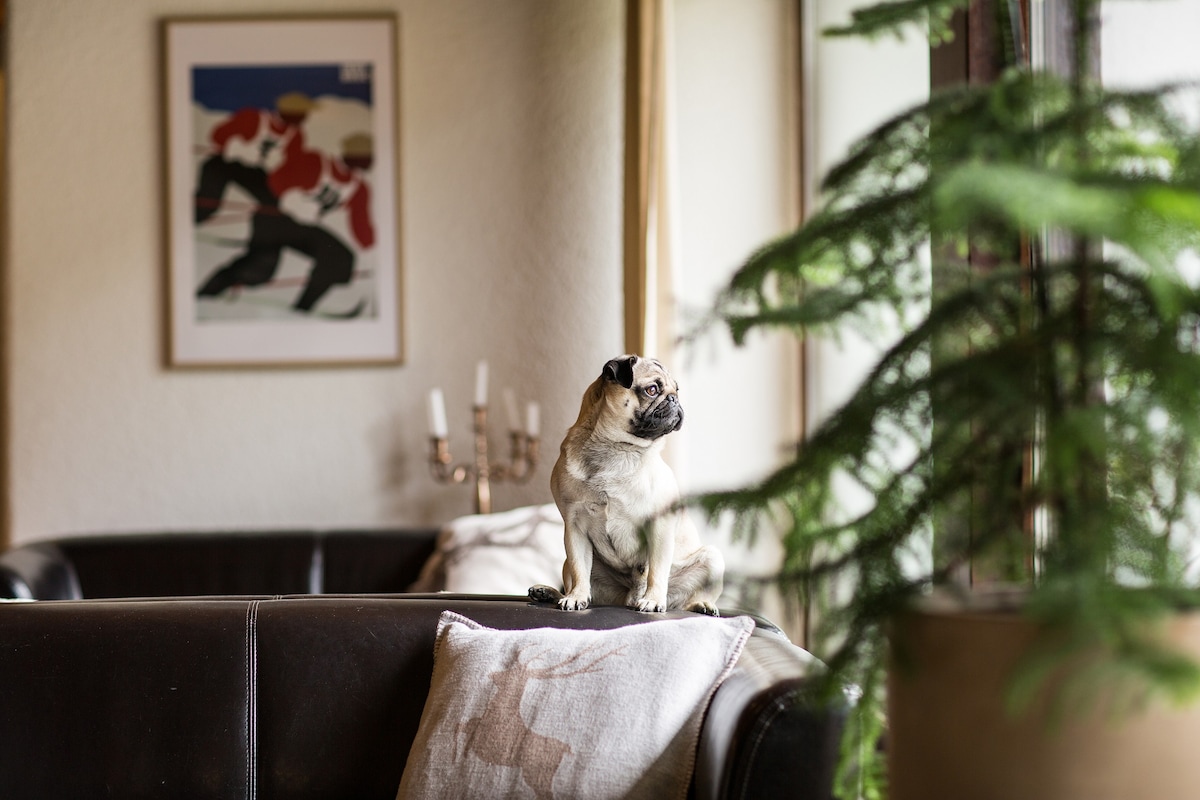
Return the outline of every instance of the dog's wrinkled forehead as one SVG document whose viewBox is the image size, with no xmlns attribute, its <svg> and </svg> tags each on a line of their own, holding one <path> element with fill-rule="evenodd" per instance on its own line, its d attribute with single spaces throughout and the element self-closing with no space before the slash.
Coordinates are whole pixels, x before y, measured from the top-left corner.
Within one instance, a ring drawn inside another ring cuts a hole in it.
<svg viewBox="0 0 1200 800">
<path fill-rule="evenodd" d="M 627 389 L 641 390 L 652 385 L 659 390 L 654 394 L 678 392 L 678 385 L 661 362 L 656 359 L 640 357 L 636 355 L 625 355 L 608 361 L 602 372 L 602 377 Z"/>
</svg>

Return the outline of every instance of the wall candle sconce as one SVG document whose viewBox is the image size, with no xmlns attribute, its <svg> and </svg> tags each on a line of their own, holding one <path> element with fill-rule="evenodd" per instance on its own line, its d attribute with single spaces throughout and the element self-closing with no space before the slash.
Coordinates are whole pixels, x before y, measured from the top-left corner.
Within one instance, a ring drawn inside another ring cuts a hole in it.
<svg viewBox="0 0 1200 800">
<path fill-rule="evenodd" d="M 509 481 L 522 484 L 529 479 L 538 463 L 539 445 L 540 406 L 532 401 L 527 405 L 524 431 L 520 427 L 515 396 L 509 388 L 504 391 L 511 447 L 509 462 L 490 463 L 488 453 L 487 425 L 488 367 L 486 360 L 477 363 L 473 413 L 474 463 L 454 465 L 449 448 L 444 396 L 440 388 L 431 389 L 429 397 L 429 424 L 431 436 L 430 468 L 434 479 L 440 483 L 462 484 L 473 477 L 475 488 L 475 511 L 480 514 L 491 513 L 491 481 Z"/>
</svg>

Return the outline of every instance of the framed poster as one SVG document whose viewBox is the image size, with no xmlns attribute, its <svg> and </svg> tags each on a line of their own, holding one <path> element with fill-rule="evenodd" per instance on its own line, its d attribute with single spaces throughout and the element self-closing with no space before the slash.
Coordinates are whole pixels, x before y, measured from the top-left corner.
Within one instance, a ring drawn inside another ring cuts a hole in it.
<svg viewBox="0 0 1200 800">
<path fill-rule="evenodd" d="M 399 363 L 402 357 L 401 282 L 399 247 L 396 20 L 394 16 L 257 19 L 169 19 L 164 21 L 168 280 L 168 364 L 172 366 L 267 366 Z"/>
</svg>

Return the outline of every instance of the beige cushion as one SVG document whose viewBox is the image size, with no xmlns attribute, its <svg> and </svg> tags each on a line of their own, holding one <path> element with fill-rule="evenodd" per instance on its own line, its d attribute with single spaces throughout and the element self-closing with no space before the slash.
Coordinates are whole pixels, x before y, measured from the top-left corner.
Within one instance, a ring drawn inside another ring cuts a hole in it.
<svg viewBox="0 0 1200 800">
<path fill-rule="evenodd" d="M 500 513 L 465 516 L 449 522 L 440 530 L 435 552 L 425 565 L 419 578 L 408 590 L 415 592 L 443 591 L 482 594 L 510 594 L 525 595 L 529 587 L 536 584 L 561 585 L 565 551 L 563 537 L 564 527 L 561 515 L 554 504 L 518 508 Z"/>
<path fill-rule="evenodd" d="M 690 781 L 702 716 L 713 693 L 735 664 L 755 624 L 749 617 L 668 619 L 603 631 L 549 628 L 509 631 L 490 629 L 452 612 L 443 612 L 438 626 L 431 688 L 397 796 L 399 800 L 415 798 L 520 798 L 588 800 L 592 798 L 684 798 Z"/>
</svg>

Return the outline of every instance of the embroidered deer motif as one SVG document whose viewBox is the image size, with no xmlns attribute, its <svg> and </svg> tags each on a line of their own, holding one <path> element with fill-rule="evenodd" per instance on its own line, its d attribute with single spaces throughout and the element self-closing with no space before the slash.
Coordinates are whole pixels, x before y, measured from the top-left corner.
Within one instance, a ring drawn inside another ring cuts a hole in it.
<svg viewBox="0 0 1200 800">
<path fill-rule="evenodd" d="M 523 720 L 520 713 L 521 702 L 528 685 L 532 680 L 558 680 L 601 671 L 601 661 L 623 653 L 624 647 L 597 654 L 598 645 L 593 645 L 558 663 L 535 667 L 547 654 L 544 648 L 525 656 L 532 648 L 520 651 L 513 667 L 488 674 L 497 690 L 487 703 L 482 714 L 459 724 L 456 745 L 465 733 L 465 752 L 472 753 L 486 763 L 499 766 L 520 767 L 522 780 L 534 791 L 537 800 L 553 800 L 552 782 L 564 758 L 573 752 L 566 742 L 534 732 Z"/>
</svg>

